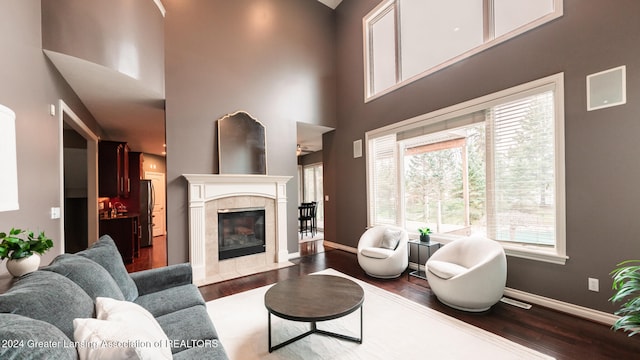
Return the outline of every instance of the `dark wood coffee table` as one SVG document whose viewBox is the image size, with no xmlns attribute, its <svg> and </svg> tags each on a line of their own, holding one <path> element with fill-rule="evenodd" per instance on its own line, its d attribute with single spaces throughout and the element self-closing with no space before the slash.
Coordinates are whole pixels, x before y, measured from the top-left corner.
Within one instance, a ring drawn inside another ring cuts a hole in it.
<svg viewBox="0 0 640 360">
<path fill-rule="evenodd" d="M 307 275 L 287 280 L 278 283 L 269 289 L 265 295 L 265 305 L 268 311 L 268 325 L 269 353 L 312 334 L 320 334 L 358 343 L 362 343 L 363 316 L 362 307 L 364 300 L 364 291 L 361 286 L 346 278 L 330 275 Z M 311 323 L 311 330 L 272 347 L 271 324 L 271 314 L 284 319 L 295 321 Z M 315 323 L 339 318 L 352 313 L 360 308 L 360 337 L 358 338 L 318 329 Z"/>
</svg>

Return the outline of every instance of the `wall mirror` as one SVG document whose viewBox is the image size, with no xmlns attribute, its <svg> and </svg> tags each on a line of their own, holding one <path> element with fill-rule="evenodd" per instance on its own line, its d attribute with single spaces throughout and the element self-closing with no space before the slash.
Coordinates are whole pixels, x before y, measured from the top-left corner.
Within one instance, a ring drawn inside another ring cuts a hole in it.
<svg viewBox="0 0 640 360">
<path fill-rule="evenodd" d="M 266 163 L 266 140 L 265 127 L 256 119 L 244 111 L 239 111 L 225 116 L 217 120 L 218 130 L 218 140 L 219 174 L 267 174 Z"/>
</svg>

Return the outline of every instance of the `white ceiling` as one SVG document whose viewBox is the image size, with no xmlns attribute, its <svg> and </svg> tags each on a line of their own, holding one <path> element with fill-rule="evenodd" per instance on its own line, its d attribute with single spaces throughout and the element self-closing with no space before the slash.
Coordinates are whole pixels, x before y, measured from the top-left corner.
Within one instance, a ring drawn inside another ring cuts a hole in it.
<svg viewBox="0 0 640 360">
<path fill-rule="evenodd" d="M 99 124 L 105 133 L 102 139 L 127 142 L 131 150 L 159 155 L 163 155 L 165 139 L 165 121 L 164 100 L 162 95 L 141 86 L 139 81 L 117 71 L 78 58 L 55 52 L 45 50 L 46 54 Z"/>
<path fill-rule="evenodd" d="M 318 1 L 331 8 L 334 9 L 343 1 L 341 0 L 318 0 Z"/>
<path fill-rule="evenodd" d="M 317 125 L 313 125 L 304 123 L 297 123 L 297 145 L 299 145 L 302 153 L 298 155 L 304 155 L 321 150 L 322 150 L 322 135 L 327 132 L 334 130 L 333 128 L 326 127 Z"/>
</svg>

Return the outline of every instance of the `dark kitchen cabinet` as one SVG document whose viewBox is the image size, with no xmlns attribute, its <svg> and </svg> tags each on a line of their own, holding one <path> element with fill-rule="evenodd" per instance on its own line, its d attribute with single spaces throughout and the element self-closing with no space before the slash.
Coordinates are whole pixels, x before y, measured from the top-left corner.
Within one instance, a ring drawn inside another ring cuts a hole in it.
<svg viewBox="0 0 640 360">
<path fill-rule="evenodd" d="M 129 148 L 127 144 L 123 142 L 107 141 L 100 141 L 98 153 L 98 164 L 99 172 L 98 176 L 99 182 L 99 197 L 120 197 L 127 198 L 131 190 L 131 185 L 129 175 Z"/>
<path fill-rule="evenodd" d="M 100 220 L 99 231 L 100 236 L 105 235 L 109 235 L 114 241 L 122 257 L 125 264 L 129 264 L 133 262 L 133 259 L 139 255 L 140 242 L 139 241 L 139 218 L 137 214 L 131 214 L 123 216 L 119 216 L 115 218 L 104 218 Z"/>
</svg>

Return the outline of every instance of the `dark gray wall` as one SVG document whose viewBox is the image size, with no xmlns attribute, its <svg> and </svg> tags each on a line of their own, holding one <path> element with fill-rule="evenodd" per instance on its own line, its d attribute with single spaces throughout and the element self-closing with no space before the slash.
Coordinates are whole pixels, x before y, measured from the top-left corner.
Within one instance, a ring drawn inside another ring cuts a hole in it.
<svg viewBox="0 0 640 360">
<path fill-rule="evenodd" d="M 267 137 L 267 174 L 293 176 L 287 186 L 288 208 L 288 249 L 290 253 L 298 251 L 297 234 L 297 198 L 296 121 L 331 127 L 335 125 L 334 20 L 332 10 L 314 0 L 215 0 L 199 1 L 165 0 L 167 11 L 165 23 L 167 170 L 168 248 L 169 264 L 188 260 L 188 224 L 187 183 L 180 175 L 190 173 L 214 173 L 218 167 L 215 133 L 216 119 L 239 110 L 246 111 L 265 125 Z"/>
<path fill-rule="evenodd" d="M 318 163 L 322 163 L 323 161 L 323 154 L 322 150 L 321 150 L 303 156 L 299 156 L 298 159 L 298 164 L 303 166 L 316 164 Z"/>
<path fill-rule="evenodd" d="M 42 264 L 46 264 L 61 251 L 60 233 L 62 228 L 60 220 L 50 220 L 50 207 L 60 207 L 60 180 L 59 153 L 61 145 L 58 139 L 58 118 L 49 115 L 49 104 L 57 104 L 61 97 L 85 123 L 97 134 L 101 134 L 101 130 L 86 109 L 42 53 L 41 32 L 41 5 L 39 0 L 0 0 L 0 42 L 3 46 L 3 54 L 0 58 L 0 103 L 12 109 L 16 114 L 17 160 L 20 210 L 0 213 L 0 231 L 8 231 L 13 227 L 43 231 L 54 240 L 54 248 L 43 256 Z M 4 272 L 4 261 L 1 268 L 0 272 Z"/>
<path fill-rule="evenodd" d="M 611 312 L 615 307 L 606 301 L 612 295 L 609 272 L 621 260 L 638 257 L 640 253 L 638 210 L 640 206 L 640 175 L 638 139 L 640 135 L 640 20 L 640 2 L 633 0 L 619 0 L 614 3 L 596 0 L 564 0 L 564 17 L 510 40 L 366 104 L 363 100 L 362 18 L 380 2 L 376 0 L 344 1 L 338 8 L 336 16 L 337 46 L 337 131 L 325 135 L 324 151 L 325 177 L 325 191 L 332 199 L 326 208 L 325 230 L 328 236 L 345 245 L 355 247 L 366 224 L 365 158 L 353 159 L 350 155 L 353 140 L 364 139 L 365 132 L 370 130 L 560 72 L 565 72 L 565 110 L 567 237 L 567 253 L 570 258 L 564 266 L 508 257 L 508 287 L 604 311 Z M 585 76 L 621 65 L 627 65 L 627 105 L 586 112 Z M 600 278 L 600 293 L 587 291 L 587 277 Z"/>
</svg>

